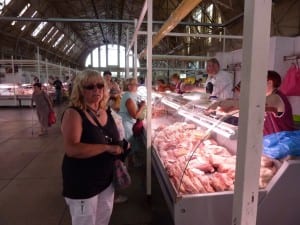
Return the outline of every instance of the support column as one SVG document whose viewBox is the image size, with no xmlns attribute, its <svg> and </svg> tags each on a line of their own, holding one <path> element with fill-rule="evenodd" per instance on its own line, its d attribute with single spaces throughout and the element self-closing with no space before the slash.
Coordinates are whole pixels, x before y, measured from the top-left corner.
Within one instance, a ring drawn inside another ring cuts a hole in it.
<svg viewBox="0 0 300 225">
<path fill-rule="evenodd" d="M 129 53 L 128 49 L 129 45 L 129 32 L 127 28 L 126 35 L 127 39 L 126 46 L 126 50 L 127 54 L 125 54 L 125 79 L 129 78 Z"/>
<path fill-rule="evenodd" d="M 237 147 L 237 162 L 233 208 L 232 225 L 255 225 L 257 216 L 258 192 L 260 165 L 262 150 L 262 141 L 265 106 L 268 60 L 270 41 L 271 12 L 272 0 L 267 0 L 263 1 L 259 0 L 245 0 L 243 55 L 242 65 L 242 70 L 240 106 L 239 123 L 239 131 Z"/>
<path fill-rule="evenodd" d="M 152 108 L 151 104 L 152 97 L 151 99 L 152 81 L 152 33 L 153 27 L 152 29 L 153 11 L 153 2 L 152 0 L 148 0 L 147 3 L 147 9 L 148 7 L 147 16 L 147 75 L 146 79 L 147 95 L 147 102 L 150 104 L 147 104 L 147 131 L 146 156 L 146 175 L 147 179 L 146 184 L 146 193 L 147 195 L 151 195 L 151 178 L 152 180 L 151 173 L 151 126 Z"/>
<path fill-rule="evenodd" d="M 134 38 L 134 48 L 133 63 L 133 69 L 134 77 L 137 78 L 137 41 L 138 37 L 137 39 L 138 36 L 132 38 Z M 135 29 L 137 29 L 137 19 L 134 20 L 135 25 Z"/>
</svg>

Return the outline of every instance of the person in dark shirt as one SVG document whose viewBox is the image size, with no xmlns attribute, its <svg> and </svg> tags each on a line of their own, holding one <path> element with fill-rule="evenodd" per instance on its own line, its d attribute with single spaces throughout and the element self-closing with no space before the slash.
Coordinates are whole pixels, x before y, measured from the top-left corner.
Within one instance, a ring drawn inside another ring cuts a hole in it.
<svg viewBox="0 0 300 225">
<path fill-rule="evenodd" d="M 295 127 L 293 119 L 293 114 L 291 105 L 287 98 L 279 89 L 281 82 L 281 76 L 275 71 L 269 70 L 267 74 L 266 99 L 264 122 L 263 131 L 263 153 L 271 158 L 275 158 L 279 159 L 285 157 L 291 153 L 298 156 L 300 153 L 299 147 L 296 152 L 292 147 L 296 144 L 292 142 L 284 142 L 290 137 L 286 136 L 280 136 L 284 134 L 291 135 L 298 135 L 298 133 L 292 133 L 295 131 Z M 208 112 L 212 112 L 209 110 L 219 110 L 227 113 L 231 111 L 239 109 L 239 99 L 228 99 L 220 101 L 214 103 L 208 107 Z M 285 148 L 275 148 L 276 144 L 280 145 L 284 145 Z M 240 87 L 240 83 L 237 87 L 239 92 Z M 282 151 L 287 148 L 286 152 Z"/>
<path fill-rule="evenodd" d="M 114 199 L 113 172 L 113 166 L 115 158 L 123 153 L 123 149 L 119 144 L 119 133 L 116 125 L 111 113 L 110 108 L 107 108 L 108 94 L 106 83 L 99 72 L 92 70 L 85 70 L 75 78 L 73 91 L 72 92 L 69 106 L 65 111 L 62 118 L 61 130 L 63 135 L 65 153 L 62 165 L 63 189 L 63 195 L 67 204 L 69 207 L 73 225 L 108 225 L 112 211 Z"/>
<path fill-rule="evenodd" d="M 61 81 L 57 76 L 56 79 L 53 83 L 53 85 L 55 88 L 55 102 L 58 106 L 61 102 L 62 94 L 63 85 Z"/>
</svg>

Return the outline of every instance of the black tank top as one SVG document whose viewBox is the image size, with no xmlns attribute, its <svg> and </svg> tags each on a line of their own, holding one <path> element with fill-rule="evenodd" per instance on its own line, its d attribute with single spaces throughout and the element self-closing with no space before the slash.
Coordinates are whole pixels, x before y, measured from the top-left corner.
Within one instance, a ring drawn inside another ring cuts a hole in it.
<svg viewBox="0 0 300 225">
<path fill-rule="evenodd" d="M 84 199 L 92 197 L 98 194 L 105 189 L 111 184 L 113 176 L 113 162 L 115 158 L 114 156 L 108 153 L 103 153 L 89 158 L 81 159 L 69 157 L 65 154 L 63 160 L 62 166 L 63 186 L 63 196 L 74 199 Z M 73 108 L 81 115 L 82 121 L 82 128 L 81 141 L 82 143 L 101 144 L 107 143 L 107 136 L 110 137 L 113 143 L 119 141 L 119 134 L 116 125 L 109 109 L 107 111 L 108 117 L 107 124 L 102 127 L 96 126 L 90 122 L 83 111 L 77 108 Z"/>
</svg>

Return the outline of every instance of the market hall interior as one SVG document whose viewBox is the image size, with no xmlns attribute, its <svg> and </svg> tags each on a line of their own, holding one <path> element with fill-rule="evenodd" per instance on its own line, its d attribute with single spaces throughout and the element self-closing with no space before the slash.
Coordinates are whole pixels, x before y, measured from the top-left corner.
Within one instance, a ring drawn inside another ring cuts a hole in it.
<svg viewBox="0 0 300 225">
<path fill-rule="evenodd" d="M 45 136 L 38 136 L 39 128 L 35 110 L 27 107 L 19 108 L 0 108 L 0 220 L 0 225 L 71 225 L 69 212 L 61 193 L 62 189 L 61 166 L 63 154 L 62 142 L 62 137 L 59 126 L 60 124 L 59 118 L 65 106 L 55 108 L 58 118 L 57 122 L 49 130 L 49 134 Z M 172 225 L 173 223 L 156 178 L 153 175 L 152 184 L 152 194 L 150 197 L 146 195 L 145 178 L 145 168 L 131 168 L 129 170 L 133 180 L 132 186 L 123 191 L 129 198 L 128 202 L 115 205 L 111 219 L 110 225 Z"/>
</svg>

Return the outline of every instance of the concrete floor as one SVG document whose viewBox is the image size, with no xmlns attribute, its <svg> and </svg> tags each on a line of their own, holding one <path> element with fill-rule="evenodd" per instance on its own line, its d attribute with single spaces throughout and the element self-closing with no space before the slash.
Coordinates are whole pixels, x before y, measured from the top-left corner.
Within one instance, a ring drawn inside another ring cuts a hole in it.
<svg viewBox="0 0 300 225">
<path fill-rule="evenodd" d="M 0 108 L 0 225 L 71 225 L 69 213 L 61 193 L 62 186 L 61 173 L 61 163 L 63 155 L 62 138 L 59 128 L 59 120 L 54 126 L 50 128 L 48 136 L 38 137 L 39 128 L 35 112 L 28 108 Z M 111 220 L 110 225 L 172 225 L 173 223 L 160 189 L 153 172 L 152 187 L 152 194 L 150 199 L 146 196 L 145 185 L 145 170 L 141 168 L 131 168 L 130 171 L 133 179 L 133 183 L 131 187 L 123 191 L 130 199 L 127 203 L 115 205 Z M 62 113 L 63 107 L 55 109 L 58 115 Z"/>
</svg>

